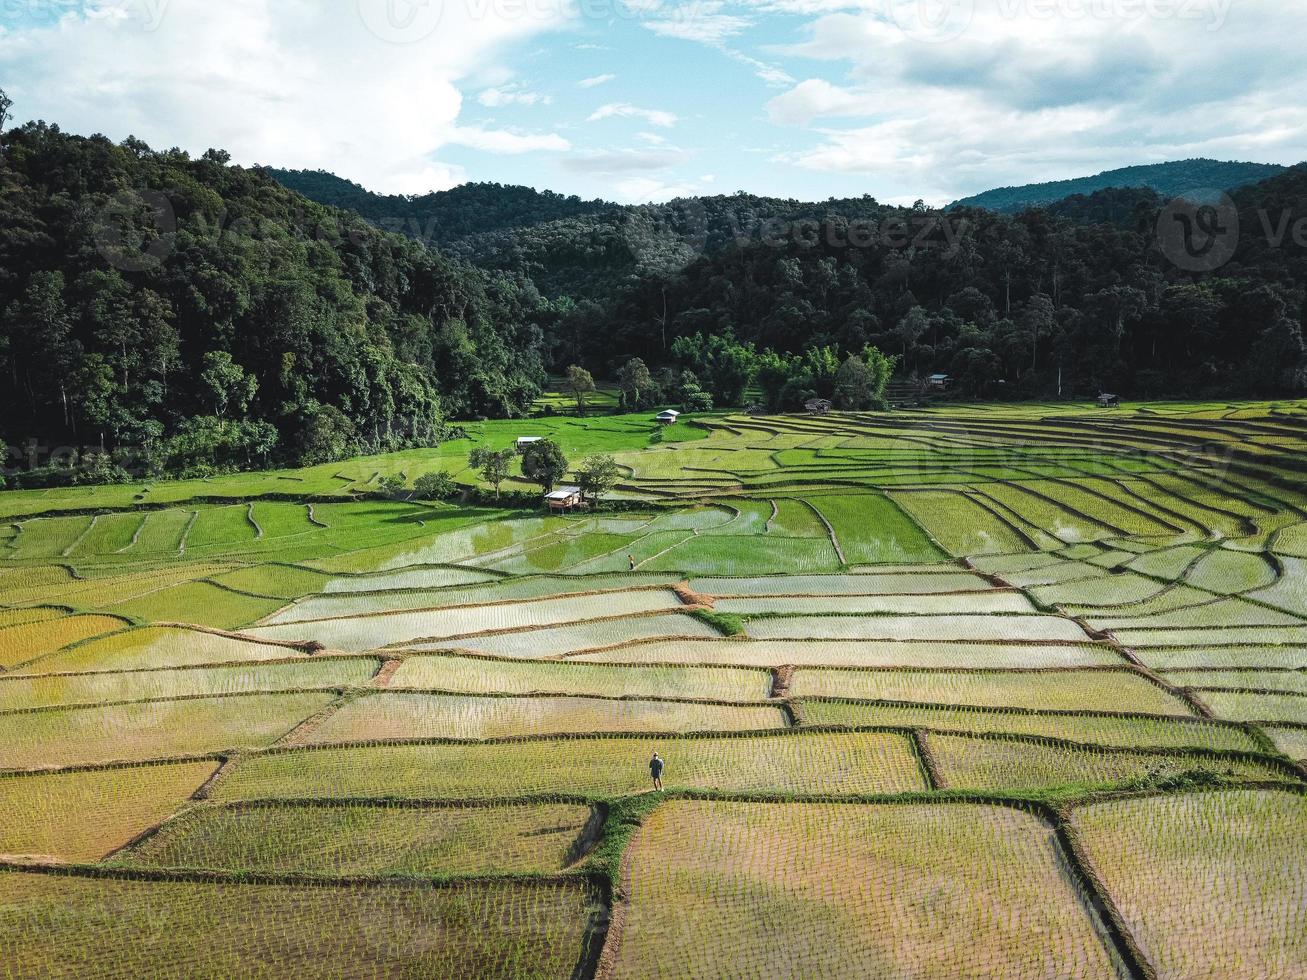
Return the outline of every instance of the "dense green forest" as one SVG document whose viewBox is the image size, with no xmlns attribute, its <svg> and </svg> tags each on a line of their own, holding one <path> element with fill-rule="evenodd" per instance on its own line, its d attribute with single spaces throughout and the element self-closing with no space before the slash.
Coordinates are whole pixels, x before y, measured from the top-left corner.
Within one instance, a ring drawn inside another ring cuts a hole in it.
<svg viewBox="0 0 1307 980">
<path fill-rule="evenodd" d="M 949 372 L 961 397 L 1083 397 L 1108 388 L 1129 396 L 1279 396 L 1307 389 L 1303 328 L 1307 299 L 1307 167 L 1292 168 L 1235 192 L 1241 233 L 1233 256 L 1200 273 L 1179 268 L 1156 234 L 1169 202 L 1149 186 L 1104 188 L 1010 215 L 977 208 L 891 208 L 869 197 L 807 202 L 735 194 L 632 207 L 485 183 L 415 198 L 378 196 L 329 174 L 240 168 L 218 150 L 194 160 L 183 152 L 71 135 L 35 122 L 0 137 L 0 373 L 0 430 L 24 486 L 68 478 L 47 465 L 50 447 L 83 446 L 80 480 L 147 474 L 200 474 L 249 465 L 308 462 L 438 442 L 449 420 L 528 413 L 547 374 L 576 366 L 620 385 L 622 405 L 793 408 L 816 396 L 850 409 L 877 406 L 887 377 Z"/>
<path fill-rule="evenodd" d="M 1085 397 L 1105 388 L 1138 397 L 1301 394 L 1307 381 L 1302 331 L 1307 293 L 1307 263 L 1291 229 L 1307 216 L 1307 171 L 1297 166 L 1234 193 L 1240 210 L 1239 248 L 1231 260 L 1205 273 L 1178 269 L 1156 234 L 1166 198 L 1148 187 L 1108 188 L 1011 215 L 960 206 L 941 212 L 883 206 L 870 197 L 809 203 L 739 194 L 599 211 L 448 240 L 445 247 L 484 267 L 531 279 L 554 301 L 557 318 L 548 340 L 554 368 L 577 363 L 610 378 L 632 354 L 652 366 L 696 367 L 672 350 L 678 338 L 731 334 L 760 356 L 766 349 L 799 355 L 832 347 L 841 357 L 871 345 L 898 357 L 900 374 L 950 373 L 960 393 L 972 397 Z M 460 228 L 475 223 L 463 206 L 490 193 L 484 186 L 477 193 L 441 195 L 441 221 Z M 530 190 L 515 187 L 503 193 L 529 200 Z"/>
<path fill-rule="evenodd" d="M 1278 165 L 1196 159 L 1130 167 L 1107 171 L 1093 176 L 1028 185 L 997 188 L 957 201 L 954 206 L 979 208 L 1010 213 L 1031 207 L 1049 205 L 1074 195 L 1087 195 L 1110 188 L 1147 188 L 1166 198 L 1192 193 L 1198 190 L 1231 191 L 1271 177 L 1285 169 Z"/>
<path fill-rule="evenodd" d="M 121 144 L 67 135 L 52 125 L 31 124 L 6 133 L 0 165 L 0 372 L 0 433 L 9 447 L 22 447 L 27 482 L 42 480 L 47 446 L 100 447 L 132 457 L 96 460 L 91 479 L 131 471 L 202 474 L 212 470 L 278 461 L 307 462 L 438 441 L 447 417 L 521 415 L 533 403 L 543 379 L 544 331 L 551 310 L 530 283 L 480 270 L 286 190 L 261 171 L 234 167 L 217 151 L 196 160 L 177 150 L 157 152 L 132 139 Z"/>
</svg>

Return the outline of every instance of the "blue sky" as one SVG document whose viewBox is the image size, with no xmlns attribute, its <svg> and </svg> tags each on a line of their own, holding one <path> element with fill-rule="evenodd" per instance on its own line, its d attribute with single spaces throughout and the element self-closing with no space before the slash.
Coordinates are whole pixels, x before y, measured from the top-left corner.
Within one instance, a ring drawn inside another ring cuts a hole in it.
<svg viewBox="0 0 1307 980">
<path fill-rule="evenodd" d="M 0 0 L 0 85 L 14 98 L 16 119 L 46 118 L 73 132 L 139 136 L 157 147 L 227 148 L 239 162 L 328 169 L 382 192 L 420 193 L 471 180 L 493 180 L 629 202 L 740 190 L 808 199 L 869 194 L 885 201 L 942 203 L 991 187 L 1083 175 L 1121 166 L 1197 156 L 1293 163 L 1307 159 L 1307 67 L 1294 49 L 1307 32 L 1307 7 L 1296 0 L 709 0 L 687 3 L 629 0 Z"/>
</svg>

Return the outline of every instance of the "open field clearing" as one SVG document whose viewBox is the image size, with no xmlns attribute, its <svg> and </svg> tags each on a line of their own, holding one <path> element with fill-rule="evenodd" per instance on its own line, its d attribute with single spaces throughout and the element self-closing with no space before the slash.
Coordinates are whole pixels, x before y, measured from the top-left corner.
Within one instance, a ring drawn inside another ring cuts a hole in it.
<svg viewBox="0 0 1307 980">
<path fill-rule="evenodd" d="M 409 643 L 405 645 L 411 651 L 429 651 L 455 649 L 511 658 L 536 659 L 561 656 L 578 651 L 604 649 L 623 644 L 649 640 L 686 638 L 690 640 L 721 639 L 721 632 L 694 616 L 674 612 L 665 614 L 592 620 L 558 627 L 459 637 L 441 641 Z"/>
<path fill-rule="evenodd" d="M 1010 790 L 1038 790 L 1062 787 L 1104 787 L 1121 786 L 1143 780 L 1161 780 L 1191 774 L 1233 780 L 1295 781 L 1293 775 L 1268 763 L 1231 756 L 1201 756 L 1143 753 L 1050 745 L 1027 741 L 930 735 L 929 741 L 944 787 L 985 791 Z"/>
<path fill-rule="evenodd" d="M 796 734 L 749 737 L 640 738 L 624 737 L 556 739 L 485 745 L 426 745 L 315 749 L 255 756 L 234 767 L 215 789 L 215 800 L 317 797 L 497 798 L 530 794 L 606 796 L 644 792 L 648 787 L 647 757 L 655 747 L 668 762 L 664 780 L 669 789 L 676 788 L 784 794 L 855 794 L 909 792 L 925 788 L 920 766 L 904 737 L 886 733 Z"/>
<path fill-rule="evenodd" d="M 263 626 L 244 631 L 252 638 L 285 641 L 314 639 L 333 649 L 353 652 L 434 639 L 443 639 L 489 632 L 545 626 L 628 615 L 677 609 L 684 604 L 669 590 L 628 591 L 611 596 L 599 595 L 464 607 L 413 613 L 396 613 L 318 621 L 310 625 L 294 623 L 280 626 Z"/>
<path fill-rule="evenodd" d="M 963 804 L 882 805 L 672 802 L 648 816 L 629 847 L 629 921 L 621 932 L 617 977 L 744 976 L 846 977 L 850 976 L 1027 977 L 1123 977 L 1127 975 L 1071 877 L 1047 827 L 1037 817 L 1014 809 Z"/>
<path fill-rule="evenodd" d="M 409 656 L 389 680 L 389 689 L 427 689 L 473 694 L 515 694 L 552 693 L 620 697 L 691 698 L 733 701 L 761 701 L 770 696 L 773 679 L 770 671 L 707 667 L 611 666 L 582 663 L 542 663 L 453 656 L 435 657 Z"/>
<path fill-rule="evenodd" d="M 1050 671 L 1039 673 L 1000 671 L 950 672 L 879 670 L 849 671 L 827 670 L 798 670 L 790 686 L 795 697 L 839 697 L 869 700 L 918 702 L 989 707 L 1010 707 L 1049 710 L 1120 711 L 1153 714 L 1192 715 L 1192 710 L 1182 700 L 1141 675 L 1128 670 Z"/>
<path fill-rule="evenodd" d="M 381 666 L 375 658 L 327 658 L 323 657 L 286 663 L 155 670 L 125 673 L 58 674 L 35 677 L 12 676 L 0 677 L 0 711 L 29 708 L 192 697 L 365 686 Z"/>
<path fill-rule="evenodd" d="M 1075 623 L 1059 617 L 1036 615 L 993 615 L 943 614 L 914 616 L 839 616 L 783 616 L 755 619 L 746 624 L 748 636 L 759 639 L 906 640 L 950 640 L 1084 642 L 1089 638 Z"/>
<path fill-rule="evenodd" d="M 1238 725 L 1182 718 L 970 708 L 947 705 L 916 705 L 809 700 L 802 703 L 802 717 L 806 726 L 897 726 L 976 734 L 1005 733 L 1031 735 L 1096 745 L 1120 747 L 1186 747 L 1238 751 L 1257 751 L 1262 745 Z"/>
<path fill-rule="evenodd" d="M 795 596 L 860 596 L 943 593 L 992 588 L 985 579 L 977 574 L 960 571 L 952 566 L 940 566 L 941 571 L 936 572 L 929 566 L 922 566 L 922 571 L 842 575 L 789 576 L 783 575 L 748 578 L 703 577 L 690 580 L 691 589 L 696 593 L 720 597 Z"/>
<path fill-rule="evenodd" d="M 747 616 L 765 614 L 796 616 L 835 612 L 845 615 L 918 615 L 967 614 L 984 615 L 1004 613 L 1036 613 L 1036 609 L 1026 597 L 1016 592 L 971 590 L 961 594 L 842 596 L 830 597 L 818 596 L 735 598 L 720 599 L 714 604 L 717 611 Z"/>
<path fill-rule="evenodd" d="M 70 673 L 92 671 L 121 671 L 231 663 L 245 661 L 282 660 L 302 652 L 292 647 L 258 643 L 254 641 L 197 630 L 174 628 L 147 627 L 122 632 L 66 647 L 61 651 L 30 662 L 20 673 Z"/>
<path fill-rule="evenodd" d="M 13 625 L 0 629 L 0 667 L 10 670 L 31 662 L 69 645 L 89 638 L 123 629 L 128 625 L 124 620 L 103 616 L 66 616 Z"/>
<path fill-rule="evenodd" d="M 174 814 L 218 768 L 217 761 L 200 762 L 36 775 L 0 777 L 0 858 L 12 861 L 89 862 L 98 860 Z"/>
<path fill-rule="evenodd" d="M 1262 721 L 1307 724 L 1307 695 L 1264 692 L 1237 692 L 1213 690 L 1204 690 L 1199 694 L 1218 716 L 1237 721 Z"/>
<path fill-rule="evenodd" d="M 1302 860 L 1302 840 L 1307 831 L 1307 796 L 1269 790 L 1223 790 L 1110 801 L 1076 809 L 1071 817 L 1089 858 L 1143 952 L 1160 977 L 1292 977 L 1307 974 L 1307 871 Z"/>
<path fill-rule="evenodd" d="M 448 607 L 487 606 L 499 603 L 556 596 L 587 595 L 609 592 L 615 593 L 640 587 L 671 586 L 680 581 L 678 576 L 668 574 L 658 575 L 623 575 L 557 576 L 532 576 L 502 580 L 490 583 L 431 590 L 411 589 L 364 594 L 357 593 L 308 596 L 291 607 L 279 611 L 264 622 L 269 625 L 320 619 L 340 618 L 411 609 L 440 609 Z"/>
<path fill-rule="evenodd" d="M 340 876 L 405 875 L 471 875 L 545 873 L 560 872 L 582 856 L 582 836 L 594 818 L 591 807 L 568 804 L 501 806 L 408 806 L 380 804 L 304 805 L 271 804 L 200 808 L 167 824 L 161 831 L 117 858 L 118 865 L 163 868 L 202 868 L 270 873 L 304 872 Z"/>
<path fill-rule="evenodd" d="M 1208 403 L 1092 411 L 1080 404 L 951 406 L 816 417 L 699 413 L 659 435 L 646 416 L 473 421 L 442 446 L 283 471 L 155 483 L 0 493 L 0 977 L 430 976 L 589 980 L 629 977 L 1221 977 L 1304 975 L 1302 817 L 1307 759 L 1307 406 Z M 470 448 L 557 434 L 573 469 L 591 452 L 616 453 L 620 485 L 602 507 L 557 514 L 533 508 L 515 462 L 499 507 L 490 488 L 447 502 L 419 501 L 383 482 L 445 472 L 471 490 Z M 650 792 L 652 753 L 663 758 L 666 796 Z"/>
<path fill-rule="evenodd" d="M 6 901 L 0 908 L 0 927 L 6 936 L 8 963 L 22 968 L 15 976 L 74 978 L 90 976 L 187 978 L 270 977 L 307 970 L 321 977 L 400 976 L 568 978 L 588 954 L 586 947 L 592 897 L 582 882 L 481 883 L 442 888 L 394 885 L 311 887 L 280 885 L 113 880 L 1 872 Z"/>
<path fill-rule="evenodd" d="M 113 761 L 139 761 L 213 752 L 230 748 L 254 748 L 269 745 L 288 734 L 293 728 L 331 703 L 334 693 L 241 696 L 203 699 L 143 702 L 135 704 L 46 710 L 0 714 L 0 770 L 92 764 Z"/>
<path fill-rule="evenodd" d="M 1307 762 L 1307 726 L 1301 727 L 1295 727 L 1264 725 L 1261 728 L 1274 742 L 1279 751 L 1293 759 L 1303 762 Z"/>
<path fill-rule="evenodd" d="M 967 668 L 971 669 L 1050 668 L 1062 667 L 1121 666 L 1124 658 L 1110 647 L 1090 644 L 1005 644 L 1001 643 L 802 640 L 691 640 L 661 641 L 654 640 L 569 658 L 577 661 L 628 664 L 667 663 L 713 664 L 764 667 L 784 666 Z"/>
<path fill-rule="evenodd" d="M 352 701 L 330 716 L 313 733 L 305 744 L 438 738 L 481 739 L 597 732 L 694 732 L 780 729 L 787 726 L 785 715 L 777 706 L 738 707 L 704 704 L 573 697 L 478 697 L 396 693 L 376 694 Z"/>
</svg>

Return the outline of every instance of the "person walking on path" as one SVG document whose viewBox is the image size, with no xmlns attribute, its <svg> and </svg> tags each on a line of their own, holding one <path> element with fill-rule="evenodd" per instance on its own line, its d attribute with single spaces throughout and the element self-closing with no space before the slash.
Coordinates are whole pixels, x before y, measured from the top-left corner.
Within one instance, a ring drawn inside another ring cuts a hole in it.
<svg viewBox="0 0 1307 980">
<path fill-rule="evenodd" d="M 633 555 L 628 555 L 629 566 L 629 570 L 633 573 L 636 569 L 636 561 Z"/>
<path fill-rule="evenodd" d="M 662 776 L 664 768 L 664 759 L 662 760 L 656 751 L 649 762 L 650 772 L 653 782 L 655 792 L 663 792 Z"/>
</svg>

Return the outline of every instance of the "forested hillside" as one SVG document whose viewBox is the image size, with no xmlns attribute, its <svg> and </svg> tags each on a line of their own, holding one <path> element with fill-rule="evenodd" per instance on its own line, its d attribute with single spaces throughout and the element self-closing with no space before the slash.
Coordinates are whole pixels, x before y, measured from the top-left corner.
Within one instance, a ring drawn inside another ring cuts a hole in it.
<svg viewBox="0 0 1307 980">
<path fill-rule="evenodd" d="M 1167 198 L 1203 190 L 1229 191 L 1272 177 L 1284 169 L 1279 165 L 1199 159 L 1187 160 L 1122 168 L 1087 177 L 1020 186 L 997 188 L 958 201 L 955 206 L 976 207 L 1010 213 L 1026 208 L 1051 204 L 1074 195 L 1087 195 L 1110 188 L 1148 188 Z"/>
<path fill-rule="evenodd" d="M 133 471 L 203 474 L 214 469 L 274 461 L 309 462 L 438 440 L 446 417 L 519 415 L 531 405 L 542 377 L 543 335 L 537 319 L 548 312 L 531 285 L 479 270 L 288 191 L 262 172 L 230 166 L 219 151 L 195 160 L 176 150 L 157 152 L 140 143 L 71 136 L 43 123 L 8 132 L 0 165 L 0 321 L 0 436 L 13 445 L 131 447 Z M 100 476 L 118 472 L 102 459 Z M 40 448 L 28 466 L 47 461 Z"/>
</svg>

